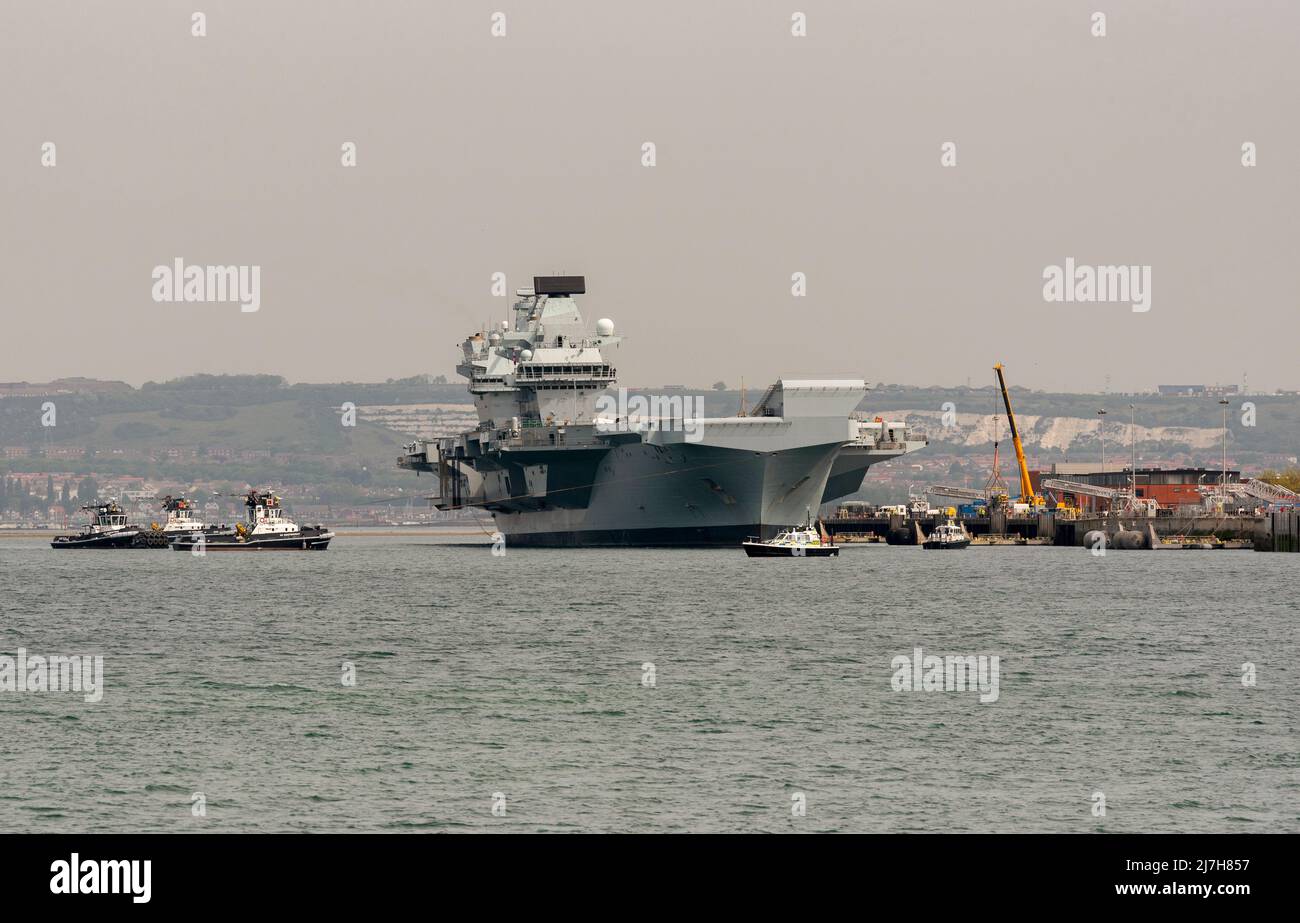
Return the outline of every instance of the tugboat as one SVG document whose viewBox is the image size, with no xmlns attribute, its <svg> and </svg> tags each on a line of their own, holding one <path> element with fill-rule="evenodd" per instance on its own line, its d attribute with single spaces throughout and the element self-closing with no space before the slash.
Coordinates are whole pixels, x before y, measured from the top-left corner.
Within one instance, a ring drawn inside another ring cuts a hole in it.
<svg viewBox="0 0 1300 923">
<path fill-rule="evenodd" d="M 971 543 L 971 538 L 962 527 L 951 521 L 947 521 L 937 526 L 922 543 L 923 549 L 940 550 L 954 550 L 968 547 Z"/>
<path fill-rule="evenodd" d="M 136 527 L 128 525 L 126 513 L 116 503 L 114 499 L 102 503 L 87 504 L 80 508 L 90 515 L 90 524 L 86 530 L 76 535 L 59 535 L 51 543 L 51 548 L 118 548 L 131 547 L 140 530 Z"/>
<path fill-rule="evenodd" d="M 280 499 L 271 492 L 253 489 L 246 495 L 245 502 L 248 512 L 248 524 L 238 523 L 233 531 L 210 534 L 196 532 L 174 535 L 169 546 L 174 550 L 191 550 L 201 544 L 208 550 L 325 550 L 334 534 L 322 525 L 300 526 L 284 515 Z"/>
<path fill-rule="evenodd" d="M 217 526 L 206 523 L 200 519 L 195 518 L 197 504 L 183 496 L 175 497 L 169 495 L 162 498 L 161 509 L 167 513 L 166 521 L 160 527 L 156 525 L 153 527 L 167 536 L 197 532 L 230 531 L 229 526 Z"/>
<path fill-rule="evenodd" d="M 148 530 L 142 530 L 134 543 L 134 547 L 159 548 L 168 548 L 172 538 L 178 535 L 204 533 L 209 536 L 218 533 L 228 533 L 232 531 L 229 526 L 208 524 L 195 516 L 197 504 L 183 496 L 175 497 L 168 495 L 161 499 L 161 509 L 168 514 L 163 524 L 151 523 Z"/>
<path fill-rule="evenodd" d="M 775 538 L 765 542 L 754 536 L 741 543 L 748 557 L 825 557 L 838 556 L 840 550 L 822 528 L 819 520 L 815 529 L 810 516 L 808 521 L 801 527 L 781 531 Z"/>
</svg>

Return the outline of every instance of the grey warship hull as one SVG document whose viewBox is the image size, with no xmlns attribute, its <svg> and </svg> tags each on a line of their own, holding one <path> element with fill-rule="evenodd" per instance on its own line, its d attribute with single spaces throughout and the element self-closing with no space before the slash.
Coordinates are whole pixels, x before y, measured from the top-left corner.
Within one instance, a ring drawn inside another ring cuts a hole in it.
<svg viewBox="0 0 1300 923">
<path fill-rule="evenodd" d="M 858 419 L 853 413 L 867 391 L 863 380 L 782 380 L 771 386 L 748 415 L 707 419 L 691 412 L 690 398 L 677 395 L 639 411 L 623 392 L 615 403 L 606 394 L 615 374 L 602 351 L 617 345 L 611 321 L 598 320 L 595 338 L 587 335 L 569 291 L 554 292 L 557 283 L 583 291 L 581 277 L 535 280 L 535 290 L 520 293 L 514 328 L 468 338 L 464 345 L 466 361 L 460 366 L 479 411 L 480 427 L 457 436 L 413 443 L 397 461 L 400 468 L 437 474 L 439 509 L 479 509 L 490 512 L 507 546 L 739 546 L 748 537 L 770 538 L 830 500 L 857 491 L 870 464 L 898 457 L 925 444 L 908 440 L 903 425 Z"/>
<path fill-rule="evenodd" d="M 441 462 L 418 456 L 403 459 L 403 468 L 441 473 L 438 505 L 443 509 L 478 508 L 491 512 L 508 545 L 545 547 L 622 546 L 667 547 L 736 546 L 751 536 L 767 539 L 825 503 L 858 490 L 869 465 L 910 451 L 906 442 L 884 443 L 841 437 L 808 445 L 781 446 L 761 421 L 733 428 L 753 429 L 744 448 L 700 444 L 605 440 L 594 434 L 583 448 L 571 443 L 552 449 L 480 449 L 475 441 L 447 440 Z M 471 472 L 457 498 L 452 483 L 463 473 Z"/>
</svg>

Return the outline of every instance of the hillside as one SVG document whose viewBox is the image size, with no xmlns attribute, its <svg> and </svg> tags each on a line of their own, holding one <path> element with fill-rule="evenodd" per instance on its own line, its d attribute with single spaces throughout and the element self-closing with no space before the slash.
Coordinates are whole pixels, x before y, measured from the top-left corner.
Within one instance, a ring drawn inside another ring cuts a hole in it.
<svg viewBox="0 0 1300 923">
<path fill-rule="evenodd" d="M 381 383 L 289 384 L 277 376 L 198 376 L 139 387 L 74 380 L 75 392 L 41 395 L 39 385 L 0 400 L 0 465 L 8 473 L 120 474 L 181 483 L 212 481 L 309 485 L 321 495 L 343 499 L 412 486 L 412 476 L 395 468 L 395 459 L 413 427 L 376 412 L 367 420 L 366 407 L 469 403 L 463 384 L 434 382 L 425 376 Z M 1012 388 L 1012 397 L 1025 444 L 1038 464 L 1100 456 L 1098 407 L 1105 406 L 1107 456 L 1119 458 L 1128 450 L 1130 403 L 1134 404 L 1139 458 L 1214 465 L 1219 459 L 1222 413 L 1216 399 L 1138 395 L 1053 394 Z M 993 388 L 927 388 L 882 384 L 873 387 L 860 410 L 903 420 L 931 440 L 926 456 L 983 456 L 991 451 L 996 410 L 1000 437 L 1008 439 L 999 396 Z M 1289 466 L 1300 448 L 1300 398 L 1288 395 L 1233 398 L 1228 419 L 1230 464 L 1257 468 Z M 706 416 L 733 415 L 741 405 L 738 391 L 700 389 L 683 392 L 702 396 Z M 358 407 L 355 427 L 341 425 L 341 408 L 348 401 Z M 55 404 L 55 426 L 41 426 L 45 403 Z M 1254 427 L 1243 421 L 1243 399 L 1255 404 Z M 952 427 L 943 423 L 948 404 L 955 415 Z M 762 392 L 757 388 L 746 393 L 750 407 Z"/>
<path fill-rule="evenodd" d="M 1173 397 L 1150 394 L 1058 394 L 1011 388 L 1012 403 L 1026 448 L 1035 450 L 1042 463 L 1074 456 L 1096 457 L 1100 450 L 1098 409 L 1105 408 L 1105 438 L 1108 454 L 1127 448 L 1133 418 L 1139 455 L 1157 455 L 1213 464 L 1221 454 L 1223 409 L 1213 397 Z M 994 389 L 926 389 L 887 385 L 872 390 L 862 409 L 905 419 L 929 437 L 935 450 L 960 454 L 988 451 L 993 439 L 993 413 L 999 414 L 998 431 L 1004 441 L 1009 438 L 999 393 Z M 1229 461 L 1247 465 L 1271 464 L 1295 456 L 1300 449 L 1300 395 L 1251 395 L 1231 398 L 1227 415 Z M 943 426 L 943 414 L 947 403 L 953 404 L 955 426 Z M 1253 404 L 1253 416 L 1243 405 Z"/>
<path fill-rule="evenodd" d="M 320 486 L 322 495 L 344 500 L 359 495 L 361 486 L 382 487 L 406 484 L 410 477 L 395 470 L 394 461 L 408 436 L 365 419 L 365 403 L 396 403 L 427 399 L 438 388 L 423 380 L 377 384 L 289 385 L 271 376 L 200 376 L 124 391 L 0 399 L 0 443 L 5 471 L 115 474 L 182 483 L 216 480 L 244 483 L 306 484 Z M 345 400 L 359 406 L 355 426 L 343 426 L 341 410 Z M 54 426 L 42 426 L 42 405 L 54 404 Z"/>
</svg>

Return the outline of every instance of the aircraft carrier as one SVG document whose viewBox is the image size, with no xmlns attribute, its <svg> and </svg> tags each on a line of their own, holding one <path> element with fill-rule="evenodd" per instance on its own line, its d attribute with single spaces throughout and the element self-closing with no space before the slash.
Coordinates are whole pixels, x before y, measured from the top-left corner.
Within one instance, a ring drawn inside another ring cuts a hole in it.
<svg viewBox="0 0 1300 923">
<path fill-rule="evenodd" d="M 864 380 L 778 380 L 749 412 L 732 417 L 703 418 L 682 394 L 610 398 L 617 372 L 610 358 L 621 342 L 608 318 L 587 326 L 573 297 L 587 292 L 582 276 L 534 277 L 534 288 L 517 290 L 512 320 L 466 338 L 458 372 L 466 378 L 481 424 L 457 436 L 405 445 L 398 467 L 438 475 L 439 493 L 433 499 L 439 510 L 478 508 L 490 511 L 508 546 L 737 546 L 748 536 L 772 537 L 778 529 L 800 522 L 823 503 L 857 491 L 869 466 L 923 448 L 925 441 L 909 439 L 905 425 L 854 413 L 867 392 Z"/>
</svg>

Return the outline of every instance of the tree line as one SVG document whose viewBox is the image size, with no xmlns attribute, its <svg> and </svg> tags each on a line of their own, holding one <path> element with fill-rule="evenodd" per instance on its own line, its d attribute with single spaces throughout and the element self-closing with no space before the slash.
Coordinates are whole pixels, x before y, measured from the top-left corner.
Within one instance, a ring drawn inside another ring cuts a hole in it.
<svg viewBox="0 0 1300 923">
<path fill-rule="evenodd" d="M 78 505 L 97 499 L 99 487 L 94 478 L 86 477 L 75 483 L 70 479 L 64 479 L 57 487 L 52 475 L 47 475 L 44 495 L 33 492 L 23 480 L 18 478 L 0 477 L 0 510 L 16 511 L 23 515 L 28 515 L 38 510 L 44 510 L 53 505 L 58 504 L 69 510 L 74 503 Z"/>
</svg>

